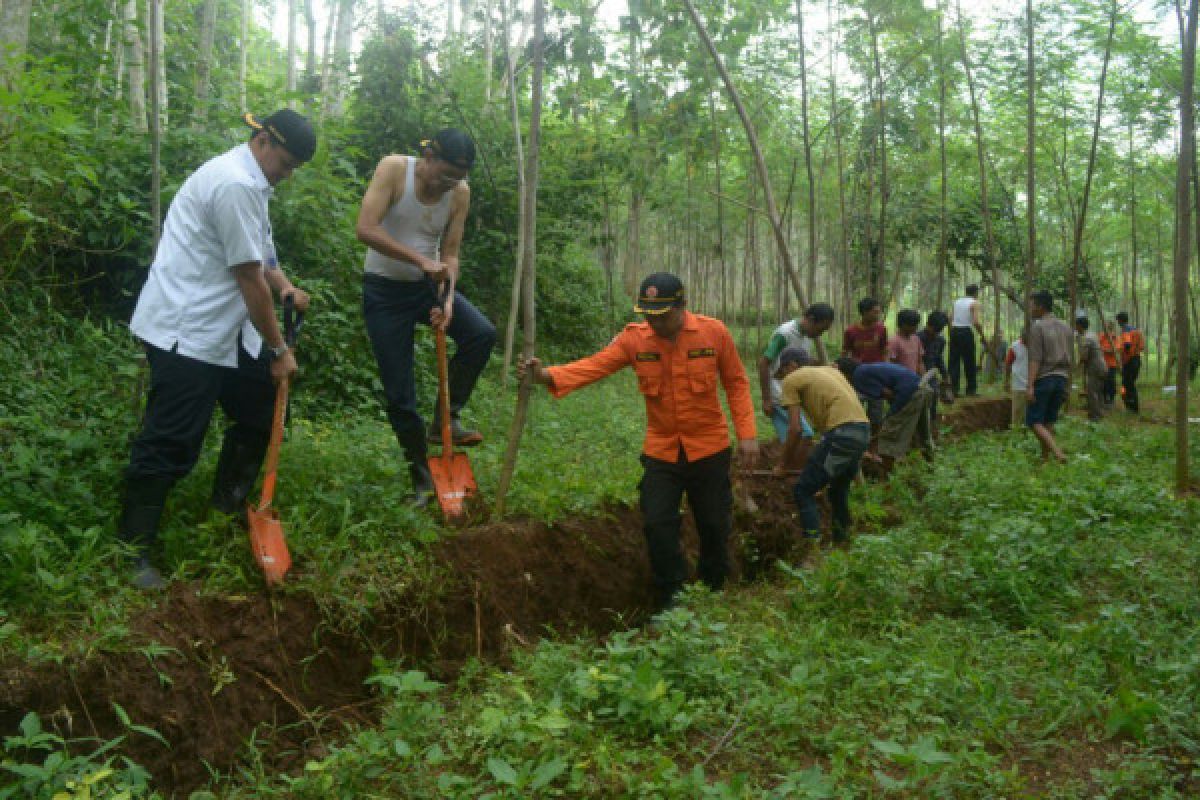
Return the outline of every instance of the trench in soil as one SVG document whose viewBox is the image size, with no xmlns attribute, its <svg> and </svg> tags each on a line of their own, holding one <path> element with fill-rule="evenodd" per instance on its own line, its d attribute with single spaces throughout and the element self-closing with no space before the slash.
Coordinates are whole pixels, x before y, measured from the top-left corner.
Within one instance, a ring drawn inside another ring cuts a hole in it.
<svg viewBox="0 0 1200 800">
<path fill-rule="evenodd" d="M 473 657 L 502 663 L 509 648 L 530 643 L 542 635 L 601 634 L 640 623 L 651 607 L 650 577 L 638 510 L 617 506 L 598 515 L 546 524 L 527 520 L 506 521 L 464 529 L 434 545 L 433 558 L 443 577 L 436 591 L 424 586 L 421 598 L 400 599 L 375 612 L 365 630 L 340 632 L 310 595 L 200 596 L 194 584 L 174 583 L 157 606 L 133 622 L 127 649 L 53 667 L 10 665 L 0 669 L 0 735 L 12 734 L 30 709 L 66 737 L 110 739 L 126 733 L 112 706 L 118 703 L 134 722 L 154 728 L 171 744 L 168 748 L 146 735 L 130 734 L 121 751 L 150 771 L 159 790 L 180 797 L 239 765 L 245 743 L 253 734 L 274 760 L 266 768 L 284 771 L 322 753 L 347 727 L 375 721 L 374 693 L 363 683 L 371 673 L 374 654 L 402 659 L 445 678 Z M 735 567 L 732 583 L 755 580 L 777 560 L 801 557 L 792 500 L 784 478 L 764 477 L 737 487 L 732 548 Z M 1008 427 L 1008 398 L 963 401 L 943 411 L 952 436 Z M 684 516 L 685 547 L 694 555 L 697 542 L 689 514 Z"/>
</svg>

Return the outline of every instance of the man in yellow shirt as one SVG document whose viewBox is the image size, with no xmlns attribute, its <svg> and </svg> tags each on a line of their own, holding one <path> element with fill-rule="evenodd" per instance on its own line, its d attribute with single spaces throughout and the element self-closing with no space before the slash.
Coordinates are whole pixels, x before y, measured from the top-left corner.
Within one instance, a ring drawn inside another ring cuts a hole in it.
<svg viewBox="0 0 1200 800">
<path fill-rule="evenodd" d="M 870 424 L 855 390 L 836 367 L 812 366 L 808 354 L 797 348 L 789 348 L 780 355 L 776 377 L 782 381 L 782 404 L 789 412 L 789 432 L 781 464 L 788 464 L 793 451 L 800 446 L 802 434 L 800 411 L 805 412 L 813 427 L 821 436 L 820 442 L 812 449 L 806 464 L 793 488 L 793 495 L 799 511 L 804 538 L 815 542 L 820 539 L 819 512 L 813 496 L 828 485 L 827 495 L 832 507 L 832 535 L 835 542 L 847 541 L 851 521 L 848 501 L 849 489 L 870 440 Z"/>
</svg>

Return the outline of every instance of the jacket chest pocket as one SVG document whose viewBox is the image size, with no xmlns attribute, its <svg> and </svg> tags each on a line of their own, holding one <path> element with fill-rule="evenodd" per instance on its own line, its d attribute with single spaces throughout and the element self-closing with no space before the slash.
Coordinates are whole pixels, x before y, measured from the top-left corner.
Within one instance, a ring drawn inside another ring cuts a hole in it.
<svg viewBox="0 0 1200 800">
<path fill-rule="evenodd" d="M 716 359 L 711 357 L 689 359 L 687 370 L 689 385 L 693 393 L 702 394 L 709 393 L 715 390 L 717 379 L 717 370 Z"/>
<path fill-rule="evenodd" d="M 647 397 L 656 397 L 661 395 L 662 389 L 662 367 L 660 362 L 646 362 L 637 364 L 635 371 L 637 377 L 639 392 Z"/>
</svg>

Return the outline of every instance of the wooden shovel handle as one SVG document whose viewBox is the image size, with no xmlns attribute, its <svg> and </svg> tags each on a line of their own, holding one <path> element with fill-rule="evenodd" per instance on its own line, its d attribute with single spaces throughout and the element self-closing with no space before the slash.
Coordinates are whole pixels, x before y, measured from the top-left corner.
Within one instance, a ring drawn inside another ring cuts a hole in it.
<svg viewBox="0 0 1200 800">
<path fill-rule="evenodd" d="M 275 489 L 277 468 L 283 435 L 288 398 L 288 381 L 285 377 L 277 387 L 271 435 L 265 461 L 265 473 L 258 511 L 266 510 L 272 503 Z"/>
</svg>

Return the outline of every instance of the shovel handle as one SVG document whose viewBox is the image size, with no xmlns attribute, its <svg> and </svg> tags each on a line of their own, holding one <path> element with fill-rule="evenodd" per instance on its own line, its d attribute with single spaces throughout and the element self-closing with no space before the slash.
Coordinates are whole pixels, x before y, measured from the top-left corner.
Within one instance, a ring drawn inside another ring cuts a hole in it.
<svg viewBox="0 0 1200 800">
<path fill-rule="evenodd" d="M 296 310 L 293 296 L 289 295 L 284 298 L 283 309 L 284 333 L 285 342 L 289 348 L 294 347 L 304 320 L 304 313 Z"/>
<path fill-rule="evenodd" d="M 446 336 L 446 330 L 441 327 L 435 327 L 435 343 L 439 383 L 439 412 L 441 423 L 442 445 L 442 457 L 448 468 L 452 460 L 453 452 L 453 442 L 451 432 L 451 423 L 449 393 Z M 437 293 L 439 304 L 443 304 L 448 296 L 450 283 L 446 280 Z"/>
</svg>

